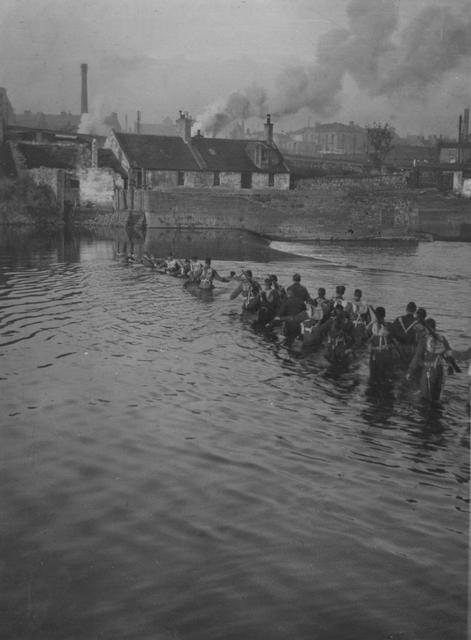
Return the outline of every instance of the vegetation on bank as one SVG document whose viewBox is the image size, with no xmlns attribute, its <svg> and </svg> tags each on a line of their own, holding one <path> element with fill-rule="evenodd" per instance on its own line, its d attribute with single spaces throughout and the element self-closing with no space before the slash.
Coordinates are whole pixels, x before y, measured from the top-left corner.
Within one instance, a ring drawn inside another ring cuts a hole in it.
<svg viewBox="0 0 471 640">
<path fill-rule="evenodd" d="M 19 225 L 52 225 L 56 226 L 62 224 L 62 216 L 58 208 L 55 194 L 48 185 L 37 185 L 30 177 L 26 176 L 15 180 L 5 178 L 0 180 L 0 224 Z"/>
</svg>

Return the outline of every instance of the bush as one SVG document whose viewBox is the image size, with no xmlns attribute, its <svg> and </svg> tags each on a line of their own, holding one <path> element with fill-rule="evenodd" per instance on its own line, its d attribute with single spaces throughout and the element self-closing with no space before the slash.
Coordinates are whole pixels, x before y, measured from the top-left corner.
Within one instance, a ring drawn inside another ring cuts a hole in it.
<svg viewBox="0 0 471 640">
<path fill-rule="evenodd" d="M 58 210 L 55 195 L 50 187 L 42 184 L 37 185 L 29 176 L 25 176 L 15 180 L 6 179 L 0 180 L 0 222 L 7 224 L 34 224 L 38 222 L 43 222 L 46 218 L 56 222 L 58 218 Z"/>
</svg>

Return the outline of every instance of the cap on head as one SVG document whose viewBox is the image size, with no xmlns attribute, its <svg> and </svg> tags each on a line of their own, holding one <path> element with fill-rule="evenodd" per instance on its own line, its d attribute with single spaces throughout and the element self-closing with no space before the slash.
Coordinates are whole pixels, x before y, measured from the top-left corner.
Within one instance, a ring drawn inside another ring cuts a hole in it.
<svg viewBox="0 0 471 640">
<path fill-rule="evenodd" d="M 406 307 L 406 312 L 411 313 L 415 313 L 417 309 L 417 307 L 416 303 L 412 301 L 413 302 L 409 302 Z"/>
<path fill-rule="evenodd" d="M 299 282 L 301 281 L 301 277 L 299 273 L 295 273 L 293 276 L 293 281 L 295 282 Z"/>
<path fill-rule="evenodd" d="M 418 308 L 416 314 L 419 319 L 424 320 L 426 319 L 427 314 L 426 310 L 423 308 Z"/>
<path fill-rule="evenodd" d="M 278 279 L 276 275 L 274 274 L 270 274 L 270 276 L 269 276 L 272 281 L 273 282 L 277 283 L 278 281 Z"/>
<path fill-rule="evenodd" d="M 248 278 L 252 278 L 252 271 L 247 269 L 248 270 L 243 271 L 243 274 Z"/>
<path fill-rule="evenodd" d="M 322 287 L 318 289 L 318 293 L 319 297 L 325 296 L 326 292 L 325 288 Z"/>
<path fill-rule="evenodd" d="M 361 298 L 362 296 L 362 290 L 358 289 L 355 289 L 354 293 L 354 297 Z"/>
<path fill-rule="evenodd" d="M 425 325 L 430 329 L 435 330 L 436 328 L 436 323 L 434 319 L 432 318 L 427 318 L 425 321 Z"/>
<path fill-rule="evenodd" d="M 343 295 L 345 292 L 345 286 L 341 285 L 339 285 L 336 287 L 336 291 L 337 295 Z"/>
<path fill-rule="evenodd" d="M 380 306 L 377 306 L 375 310 L 375 315 L 377 318 L 378 319 L 384 319 L 386 314 L 386 311 L 384 307 Z"/>
</svg>

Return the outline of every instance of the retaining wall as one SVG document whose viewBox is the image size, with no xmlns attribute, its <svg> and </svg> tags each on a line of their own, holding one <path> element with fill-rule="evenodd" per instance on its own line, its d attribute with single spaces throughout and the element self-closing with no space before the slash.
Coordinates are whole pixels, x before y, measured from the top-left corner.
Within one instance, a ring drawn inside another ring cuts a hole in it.
<svg viewBox="0 0 471 640">
<path fill-rule="evenodd" d="M 295 239 L 355 239 L 365 237 L 405 235 L 416 226 L 418 212 L 413 193 L 395 188 L 367 188 L 346 182 L 340 189 L 338 184 L 324 183 L 314 187 L 288 192 L 267 190 L 255 193 L 233 193 L 194 189 L 149 191 L 141 191 L 136 199 L 145 213 L 147 227 L 152 228 L 213 228 L 244 229 L 274 238 Z"/>
</svg>

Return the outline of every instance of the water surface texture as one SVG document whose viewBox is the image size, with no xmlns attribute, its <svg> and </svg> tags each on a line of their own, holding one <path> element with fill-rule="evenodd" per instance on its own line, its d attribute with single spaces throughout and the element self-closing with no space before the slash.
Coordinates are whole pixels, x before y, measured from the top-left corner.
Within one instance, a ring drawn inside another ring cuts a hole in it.
<svg viewBox="0 0 471 640">
<path fill-rule="evenodd" d="M 255 333 L 240 315 L 241 300 L 228 300 L 233 284 L 219 284 L 212 297 L 199 298 L 184 289 L 180 281 L 139 266 L 127 266 L 121 257 L 128 252 L 211 254 L 220 273 L 247 266 L 259 277 L 275 272 L 286 285 L 297 270 L 311 292 L 324 285 L 331 294 L 336 284 L 362 288 L 369 303 L 386 305 L 388 318 L 399 314 L 410 299 L 426 307 L 456 349 L 470 346 L 469 244 L 424 243 L 416 247 L 265 244 L 246 234 L 153 232 L 144 237 L 54 236 L 43 238 L 3 231 L 0 240 L 1 556 L 0 637 L 13 639 L 266 640 L 387 640 L 460 640 L 466 637 L 469 480 L 469 429 L 466 412 L 467 382 L 465 371 L 448 378 L 441 408 L 425 408 L 400 378 L 392 386 L 370 382 L 365 356 L 347 370 L 333 371 L 319 353 L 301 358 L 274 341 Z"/>
</svg>

